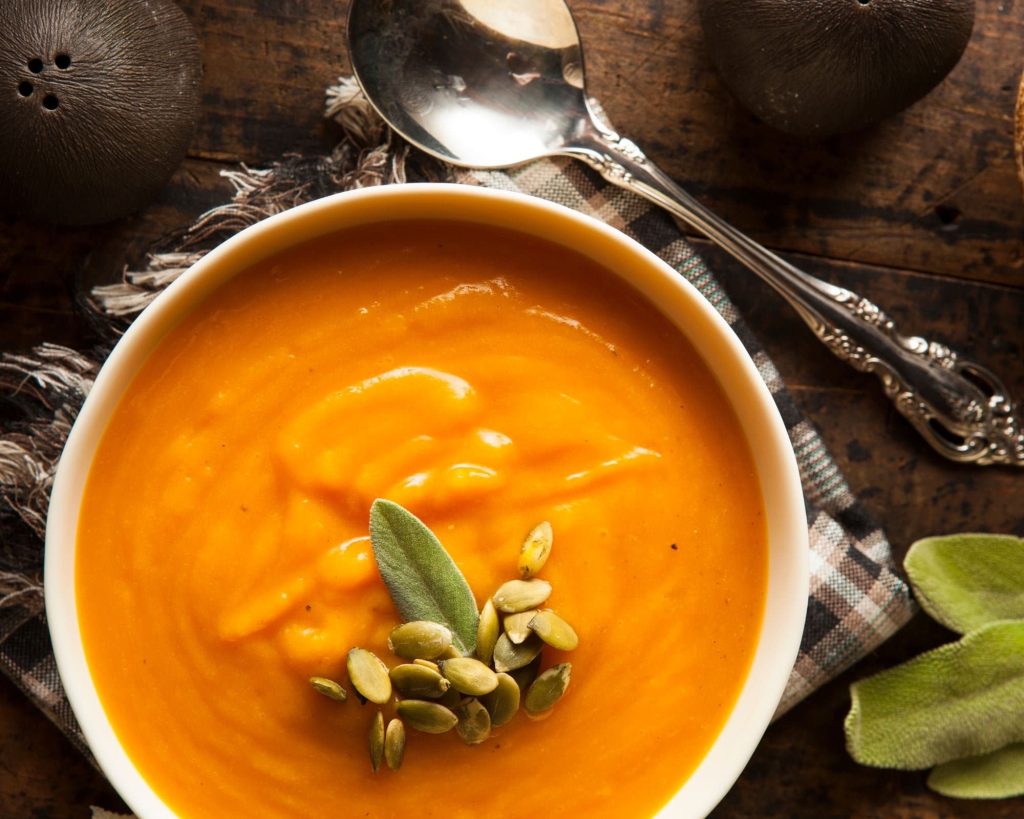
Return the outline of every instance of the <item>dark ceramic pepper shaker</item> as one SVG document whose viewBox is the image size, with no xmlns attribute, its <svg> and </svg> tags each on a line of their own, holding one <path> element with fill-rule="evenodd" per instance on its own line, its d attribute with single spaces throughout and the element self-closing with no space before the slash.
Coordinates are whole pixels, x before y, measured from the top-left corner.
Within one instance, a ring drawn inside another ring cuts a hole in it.
<svg viewBox="0 0 1024 819">
<path fill-rule="evenodd" d="M 974 18 L 974 0 L 699 0 L 699 11 L 708 52 L 728 88 L 742 105 L 772 127 L 795 135 L 821 137 L 862 128 L 906 108 L 934 88 L 958 62 L 971 36 Z"/>
<path fill-rule="evenodd" d="M 171 0 L 5 0 L 0 3 L 0 209 L 9 214 L 65 224 L 95 224 L 115 219 L 141 208 L 158 193 L 184 157 L 199 114 L 201 68 L 199 43 L 186 15 Z"/>
</svg>

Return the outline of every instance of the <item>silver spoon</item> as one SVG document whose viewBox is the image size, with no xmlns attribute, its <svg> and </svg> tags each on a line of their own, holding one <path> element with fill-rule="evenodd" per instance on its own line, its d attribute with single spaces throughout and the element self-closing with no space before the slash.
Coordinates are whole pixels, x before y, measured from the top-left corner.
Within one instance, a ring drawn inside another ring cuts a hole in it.
<svg viewBox="0 0 1024 819">
<path fill-rule="evenodd" d="M 945 345 L 899 334 L 891 321 L 876 305 L 852 292 L 814 278 L 786 262 L 719 218 L 678 186 L 631 141 L 614 132 L 593 115 L 585 92 L 582 50 L 576 25 L 564 0 L 352 0 L 348 22 L 348 38 L 353 71 L 366 96 L 384 119 L 410 143 L 447 162 L 473 168 L 503 168 L 545 156 L 564 155 L 584 160 L 608 180 L 652 200 L 723 248 L 778 290 L 833 353 L 857 369 L 876 373 L 898 409 L 938 452 L 954 461 L 1024 466 L 1024 436 L 1006 388 L 990 370 L 960 358 Z"/>
</svg>

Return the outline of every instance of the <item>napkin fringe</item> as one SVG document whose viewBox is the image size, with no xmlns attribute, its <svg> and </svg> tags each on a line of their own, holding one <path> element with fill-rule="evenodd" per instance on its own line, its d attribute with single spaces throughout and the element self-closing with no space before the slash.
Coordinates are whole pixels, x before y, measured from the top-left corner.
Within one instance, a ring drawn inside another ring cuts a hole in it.
<svg viewBox="0 0 1024 819">
<path fill-rule="evenodd" d="M 353 77 L 342 77 L 326 91 L 325 117 L 339 128 L 342 136 L 330 154 L 316 157 L 289 156 L 260 170 L 242 164 L 240 169 L 225 169 L 219 173 L 234 189 L 230 201 L 204 212 L 192 225 L 172 238 L 169 249 L 148 254 L 142 269 L 124 268 L 121 282 L 92 288 L 88 307 L 105 317 L 119 320 L 120 331 L 164 289 L 220 241 L 268 217 L 304 203 L 339 191 L 411 181 L 453 181 L 453 173 L 440 162 L 419 152 L 411 153 L 409 144 L 394 134 L 365 98 Z"/>
<path fill-rule="evenodd" d="M 0 437 L 0 519 L 16 517 L 23 525 L 0 544 L 0 610 L 20 606 L 29 616 L 42 610 L 42 557 L 38 542 L 44 537 L 50 492 L 58 460 L 79 408 L 92 385 L 98 364 L 83 353 L 54 344 L 43 344 L 28 354 L 4 354 L 0 359 L 0 392 L 23 420 L 14 420 Z"/>
</svg>

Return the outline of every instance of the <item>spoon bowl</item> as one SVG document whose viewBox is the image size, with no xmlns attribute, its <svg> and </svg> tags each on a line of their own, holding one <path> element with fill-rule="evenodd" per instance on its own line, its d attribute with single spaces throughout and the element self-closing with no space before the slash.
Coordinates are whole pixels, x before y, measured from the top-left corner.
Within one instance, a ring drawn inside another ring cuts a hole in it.
<svg viewBox="0 0 1024 819">
<path fill-rule="evenodd" d="M 507 167 L 565 151 L 579 125 L 589 114 L 584 95 L 581 48 L 574 20 L 562 0 L 526 0 L 514 6 L 470 0 L 461 4 L 428 2 L 353 3 L 348 26 L 355 74 L 369 99 L 394 128 L 424 150 L 447 162 L 481 168 Z"/>
<path fill-rule="evenodd" d="M 858 370 L 877 373 L 894 404 L 935 450 L 954 461 L 1024 466 L 1024 434 L 1007 390 L 995 375 L 982 366 L 962 359 L 947 346 L 900 334 L 886 313 L 863 297 L 810 276 L 741 233 L 693 198 L 644 155 L 636 144 L 616 133 L 593 114 L 585 89 L 583 53 L 576 25 L 564 0 L 353 0 L 349 10 L 348 35 L 352 69 L 370 103 L 401 136 L 421 149 L 454 165 L 485 169 L 509 167 L 542 157 L 564 155 L 585 161 L 609 181 L 643 195 L 726 250 L 780 293 L 833 353 Z"/>
</svg>

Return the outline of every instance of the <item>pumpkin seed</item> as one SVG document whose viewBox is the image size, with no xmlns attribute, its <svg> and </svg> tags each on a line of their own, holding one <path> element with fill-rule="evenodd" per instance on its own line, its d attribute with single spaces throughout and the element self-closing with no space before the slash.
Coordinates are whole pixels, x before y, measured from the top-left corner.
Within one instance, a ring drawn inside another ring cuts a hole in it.
<svg viewBox="0 0 1024 819">
<path fill-rule="evenodd" d="M 518 568 L 521 576 L 525 579 L 531 578 L 538 573 L 547 561 L 552 547 L 553 535 L 551 524 L 547 521 L 543 521 L 533 528 L 526 537 L 521 547 L 518 562 Z"/>
<path fill-rule="evenodd" d="M 439 667 L 436 663 L 431 660 L 421 658 L 417 658 L 413 660 L 413 664 L 424 667 L 432 669 L 435 671 L 439 671 Z"/>
<path fill-rule="evenodd" d="M 347 668 L 350 680 L 357 693 L 367 700 L 376 704 L 386 704 L 391 697 L 392 687 L 387 667 L 372 651 L 357 647 L 348 651 Z"/>
<path fill-rule="evenodd" d="M 449 688 L 451 684 L 438 670 L 412 663 L 398 665 L 391 669 L 389 673 L 393 686 L 402 696 L 414 698 L 437 698 L 444 694 Z"/>
<path fill-rule="evenodd" d="M 531 609 L 526 611 L 506 616 L 503 623 L 504 631 L 512 642 L 518 645 L 525 641 L 527 637 L 531 634 L 530 624 L 533 619 L 538 613 L 538 609 Z"/>
<path fill-rule="evenodd" d="M 505 672 L 497 674 L 498 684 L 495 690 L 481 698 L 482 703 L 489 713 L 492 727 L 498 727 L 507 723 L 519 709 L 521 695 L 519 686 L 514 678 Z"/>
<path fill-rule="evenodd" d="M 538 656 L 544 644 L 537 635 L 531 635 L 522 643 L 518 645 L 514 644 L 506 633 L 503 633 L 496 643 L 494 653 L 494 667 L 497 672 L 509 672 L 527 665 Z"/>
<path fill-rule="evenodd" d="M 529 628 L 535 633 L 546 643 L 555 649 L 568 651 L 573 650 L 579 645 L 579 639 L 577 634 L 570 624 L 550 609 L 546 609 L 537 613 L 529 623 Z"/>
<path fill-rule="evenodd" d="M 470 745 L 478 744 L 484 741 L 491 735 L 491 718 L 486 708 L 476 699 L 470 699 L 458 707 L 456 712 L 458 720 L 456 727 L 456 731 L 463 741 Z"/>
<path fill-rule="evenodd" d="M 403 760 L 406 743 L 406 734 L 405 727 L 400 719 L 394 718 L 389 721 L 385 732 L 383 744 L 383 757 L 389 769 L 396 771 L 400 768 Z"/>
<path fill-rule="evenodd" d="M 461 657 L 463 656 L 461 652 L 453 644 L 446 648 L 443 652 L 433 659 L 439 663 L 444 660 Z"/>
<path fill-rule="evenodd" d="M 479 616 L 477 634 L 476 654 L 480 661 L 486 664 L 491 664 L 494 646 L 500 632 L 500 625 L 498 615 L 492 600 L 488 599 L 483 606 Z"/>
<path fill-rule="evenodd" d="M 495 673 L 491 668 L 475 658 L 467 657 L 460 657 L 446 660 L 440 663 L 441 672 L 451 683 L 452 687 L 465 694 L 472 696 L 478 696 L 492 692 L 497 685 L 497 678 Z"/>
<path fill-rule="evenodd" d="M 547 581 L 536 578 L 526 580 L 510 580 L 503 584 L 494 594 L 492 598 L 495 606 L 498 610 L 507 613 L 517 613 L 536 608 L 545 602 L 551 594 L 552 587 Z"/>
<path fill-rule="evenodd" d="M 333 700 L 343 702 L 347 700 L 347 693 L 341 685 L 333 680 L 324 677 L 314 676 L 309 678 L 309 682 L 317 692 Z"/>
<path fill-rule="evenodd" d="M 529 687 L 537 677 L 540 671 L 541 657 L 538 655 L 532 662 L 520 668 L 511 670 L 508 673 L 518 685 L 521 695 L 524 694 Z"/>
<path fill-rule="evenodd" d="M 371 723 L 368 740 L 371 765 L 373 772 L 377 772 L 384 754 L 385 740 L 385 731 L 382 712 L 377 711 Z"/>
<path fill-rule="evenodd" d="M 398 716 L 410 727 L 422 732 L 434 734 L 444 733 L 454 728 L 458 721 L 456 714 L 451 710 L 436 702 L 416 699 L 406 699 L 399 702 L 397 706 Z"/>
<path fill-rule="evenodd" d="M 565 692 L 569 684 L 571 676 L 571 663 L 562 663 L 548 669 L 537 677 L 527 691 L 523 701 L 524 710 L 531 716 L 543 714 L 551 709 L 555 705 Z"/>
<path fill-rule="evenodd" d="M 446 693 L 437 700 L 440 704 L 454 711 L 462 702 L 466 697 L 454 687 L 450 687 Z"/>
<path fill-rule="evenodd" d="M 419 658 L 432 659 L 442 654 L 452 643 L 452 633 L 450 629 L 441 624 L 425 620 L 418 620 L 405 623 L 393 629 L 388 639 L 388 648 L 402 658 L 411 660 Z"/>
</svg>

